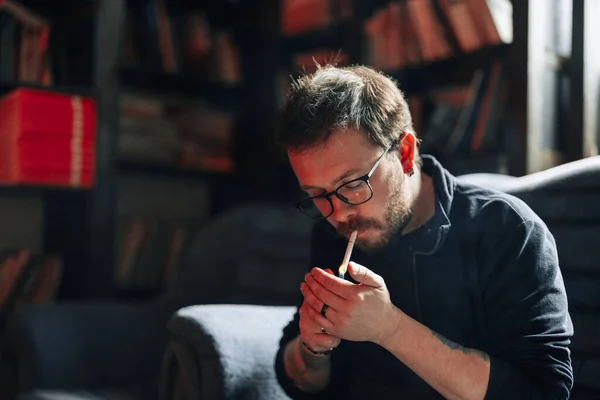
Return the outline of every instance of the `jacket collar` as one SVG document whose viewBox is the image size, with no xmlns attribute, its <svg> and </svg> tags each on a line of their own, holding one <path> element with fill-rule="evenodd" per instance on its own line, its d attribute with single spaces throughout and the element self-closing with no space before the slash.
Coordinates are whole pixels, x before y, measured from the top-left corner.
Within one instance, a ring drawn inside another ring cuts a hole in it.
<svg viewBox="0 0 600 400">
<path fill-rule="evenodd" d="M 451 226 L 451 222 L 449 217 L 451 210 L 457 181 L 455 177 L 446 170 L 433 156 L 427 155 L 421 155 L 422 164 L 421 171 L 431 177 L 434 187 L 434 191 L 436 199 L 435 204 L 435 214 L 423 225 L 406 236 L 410 238 L 411 246 L 416 253 L 423 254 L 431 254 L 437 251 L 443 244 Z"/>
</svg>

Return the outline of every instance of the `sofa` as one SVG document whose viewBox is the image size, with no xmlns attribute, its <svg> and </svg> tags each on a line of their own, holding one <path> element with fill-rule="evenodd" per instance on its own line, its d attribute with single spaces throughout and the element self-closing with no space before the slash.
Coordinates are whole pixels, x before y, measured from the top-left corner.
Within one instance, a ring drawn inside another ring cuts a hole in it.
<svg viewBox="0 0 600 400">
<path fill-rule="evenodd" d="M 565 164 L 540 172 L 521 177 L 502 176 L 493 174 L 473 174 L 460 176 L 459 179 L 511 193 L 524 200 L 546 223 L 556 239 L 562 272 L 567 290 L 570 310 L 575 330 L 571 348 L 575 382 L 571 398 L 575 400 L 600 399 L 600 156 Z M 201 399 L 206 400 L 226 399 L 263 400 L 285 398 L 275 378 L 274 361 L 282 329 L 292 318 L 295 307 L 270 307 L 262 305 L 193 305 L 180 310 L 169 320 L 170 343 L 164 358 L 161 400 Z"/>
<path fill-rule="evenodd" d="M 17 395 L 20 400 L 155 400 L 159 397 L 161 367 L 169 340 L 167 321 L 178 309 L 194 304 L 248 304 L 268 306 L 293 306 L 301 297 L 298 284 L 303 278 L 308 262 L 310 233 L 313 223 L 299 213 L 288 203 L 257 202 L 239 206 L 223 213 L 200 232 L 189 247 L 177 277 L 159 298 L 147 303 L 77 302 L 20 308 L 7 319 L 4 335 L 1 339 L 0 398 L 10 400 Z"/>
</svg>

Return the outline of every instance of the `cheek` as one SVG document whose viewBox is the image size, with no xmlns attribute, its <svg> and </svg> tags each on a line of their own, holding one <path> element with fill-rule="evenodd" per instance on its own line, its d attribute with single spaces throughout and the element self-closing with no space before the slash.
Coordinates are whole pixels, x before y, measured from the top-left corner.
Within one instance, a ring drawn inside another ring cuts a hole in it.
<svg viewBox="0 0 600 400">
<path fill-rule="evenodd" d="M 390 188 L 391 180 L 389 179 L 385 181 L 378 180 L 378 181 L 372 183 L 373 195 L 372 199 L 368 202 L 370 203 L 372 202 L 379 210 L 383 206 L 388 203 L 388 199 L 390 194 Z"/>
<path fill-rule="evenodd" d="M 373 197 L 368 203 L 370 212 L 380 215 L 384 213 L 389 206 L 398 202 L 403 192 L 401 185 L 402 185 L 402 178 L 389 169 L 381 177 L 372 183 L 373 193 Z"/>
</svg>

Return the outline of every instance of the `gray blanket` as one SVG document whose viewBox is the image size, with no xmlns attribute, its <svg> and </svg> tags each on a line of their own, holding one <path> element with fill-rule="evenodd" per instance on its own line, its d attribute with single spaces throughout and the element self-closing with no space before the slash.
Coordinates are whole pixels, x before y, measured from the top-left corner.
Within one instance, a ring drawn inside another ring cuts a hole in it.
<svg viewBox="0 0 600 400">
<path fill-rule="evenodd" d="M 201 305 L 183 308 L 170 320 L 169 329 L 174 339 L 167 352 L 163 380 L 163 399 L 174 399 L 173 393 L 184 392 L 193 398 L 250 400 L 283 399 L 287 398 L 277 382 L 274 366 L 275 357 L 282 331 L 292 318 L 295 311 L 294 307 L 274 307 L 247 305 Z M 175 385 L 184 385 L 185 388 L 176 389 Z M 190 355 L 190 346 L 193 350 Z"/>
</svg>

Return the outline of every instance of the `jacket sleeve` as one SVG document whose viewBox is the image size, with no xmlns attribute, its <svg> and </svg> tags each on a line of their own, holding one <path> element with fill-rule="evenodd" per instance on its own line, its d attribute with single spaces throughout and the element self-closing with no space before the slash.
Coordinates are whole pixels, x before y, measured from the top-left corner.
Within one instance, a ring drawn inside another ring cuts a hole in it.
<svg viewBox="0 0 600 400">
<path fill-rule="evenodd" d="M 559 265 L 555 241 L 545 224 L 539 220 L 521 220 L 515 228 L 507 230 L 493 243 L 489 243 L 480 255 L 482 268 L 480 275 L 487 345 L 485 349 L 490 356 L 491 368 L 486 399 L 568 399 L 573 382 L 569 345 L 574 330 L 569 313 L 566 292 Z"/>
</svg>

